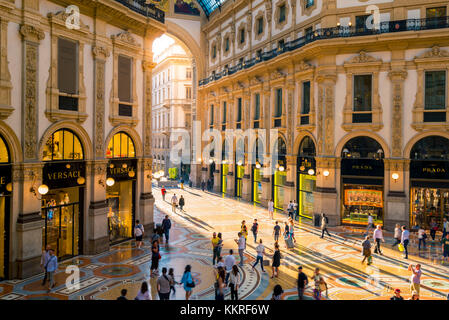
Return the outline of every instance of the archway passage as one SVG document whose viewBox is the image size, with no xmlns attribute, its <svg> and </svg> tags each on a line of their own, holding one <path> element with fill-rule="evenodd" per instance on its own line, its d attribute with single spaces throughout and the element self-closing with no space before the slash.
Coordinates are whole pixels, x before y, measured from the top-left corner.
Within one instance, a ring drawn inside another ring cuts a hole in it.
<svg viewBox="0 0 449 320">
<path fill-rule="evenodd" d="M 281 210 L 284 210 L 285 196 L 285 184 L 287 176 L 286 159 L 286 155 L 287 151 L 285 140 L 281 137 L 279 137 L 276 142 L 274 148 L 274 153 L 272 156 L 272 161 L 274 172 L 272 179 L 272 194 L 274 202 L 274 208 Z"/>
<path fill-rule="evenodd" d="M 366 136 L 358 136 L 348 141 L 343 148 L 341 156 L 341 220 L 343 224 L 360 225 L 367 225 L 368 223 L 383 224 L 384 214 L 384 151 L 379 143 L 375 140 Z"/>
<path fill-rule="evenodd" d="M 108 205 L 108 229 L 109 241 L 111 244 L 121 242 L 129 239 L 133 237 L 134 224 L 136 208 L 136 199 L 137 161 L 134 141 L 126 132 L 117 132 L 111 138 L 106 151 L 106 158 L 110 158 L 107 168 L 106 193 L 106 198 Z"/>
<path fill-rule="evenodd" d="M 4 279 L 8 276 L 9 254 L 10 228 L 9 228 L 11 209 L 10 211 L 11 194 L 12 190 L 11 159 L 10 152 L 6 142 L 2 136 L 0 136 L 0 280 Z"/>
<path fill-rule="evenodd" d="M 301 142 L 298 150 L 297 159 L 297 186 L 296 190 L 298 209 L 297 211 L 299 216 L 312 219 L 314 202 L 313 193 L 315 191 L 316 183 L 316 160 L 315 162 L 316 150 L 315 145 L 312 139 L 308 136 L 305 136 Z"/>
<path fill-rule="evenodd" d="M 44 146 L 42 155 L 42 160 L 45 162 L 43 170 L 43 187 L 39 188 L 42 195 L 42 206 L 41 211 L 42 217 L 45 221 L 42 237 L 43 247 L 49 246 L 54 249 L 56 254 L 60 259 L 64 259 L 79 255 L 81 253 L 83 216 L 86 169 L 84 159 L 84 148 L 75 132 L 69 129 L 59 129 L 51 134 Z"/>
<path fill-rule="evenodd" d="M 411 201 L 410 212 L 410 227 L 420 226 L 431 230 L 431 235 L 434 239 L 436 230 L 442 230 L 443 222 L 445 218 L 449 220 L 449 139 L 437 135 L 426 137 L 416 142 L 413 146 L 410 152 L 410 197 Z"/>
</svg>

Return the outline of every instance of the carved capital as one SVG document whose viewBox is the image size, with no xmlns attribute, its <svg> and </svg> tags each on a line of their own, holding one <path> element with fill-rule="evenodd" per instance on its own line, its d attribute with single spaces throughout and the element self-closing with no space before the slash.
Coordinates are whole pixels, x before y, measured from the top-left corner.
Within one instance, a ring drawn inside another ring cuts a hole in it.
<svg viewBox="0 0 449 320">
<path fill-rule="evenodd" d="M 110 56 L 110 52 L 108 48 L 107 47 L 99 46 L 96 45 L 92 47 L 92 53 L 95 59 L 99 59 L 104 60 L 108 57 Z"/>
<path fill-rule="evenodd" d="M 19 31 L 22 36 L 24 40 L 29 41 L 36 42 L 38 43 L 45 38 L 45 35 L 42 29 L 36 27 L 31 25 L 26 24 L 22 24 Z"/>
</svg>

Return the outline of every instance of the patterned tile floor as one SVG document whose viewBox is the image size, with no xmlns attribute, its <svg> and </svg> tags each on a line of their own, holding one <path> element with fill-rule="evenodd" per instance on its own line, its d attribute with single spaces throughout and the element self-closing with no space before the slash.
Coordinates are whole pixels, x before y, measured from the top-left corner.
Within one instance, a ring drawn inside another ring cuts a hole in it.
<svg viewBox="0 0 449 320">
<path fill-rule="evenodd" d="M 255 246 L 252 235 L 248 235 L 248 247 L 242 271 L 244 279 L 239 293 L 242 299 L 270 299 L 273 287 L 280 283 L 284 289 L 284 299 L 297 299 L 295 283 L 298 264 L 303 265 L 305 273 L 310 277 L 315 267 L 320 267 L 329 287 L 328 294 L 324 299 L 355 299 L 380 300 L 390 298 L 393 288 L 400 288 L 405 298 L 410 297 L 409 284 L 410 273 L 407 269 L 409 263 L 421 263 L 423 268 L 421 299 L 445 299 L 449 291 L 448 264 L 441 262 L 439 248 L 436 242 L 420 253 L 414 247 L 408 261 L 403 259 L 398 249 L 391 247 L 392 239 L 388 238 L 383 250 L 384 256 L 375 255 L 373 266 L 361 265 L 360 240 L 364 231 L 341 227 L 331 229 L 332 238 L 321 239 L 319 230 L 303 220 L 296 224 L 295 236 L 298 242 L 293 250 L 287 250 L 282 246 L 282 261 L 279 278 L 271 280 L 271 267 L 266 267 L 267 273 L 262 273 L 259 267 L 252 271 L 250 263 L 254 262 Z M 162 244 L 160 267 L 174 267 L 176 280 L 180 280 L 185 265 L 190 263 L 196 283 L 192 299 L 209 300 L 214 298 L 212 258 L 210 243 L 212 232 L 222 232 L 224 239 L 223 255 L 227 254 L 229 249 L 236 249 L 235 241 L 242 220 L 246 220 L 249 227 L 255 217 L 260 223 L 260 234 L 269 254 L 273 249 L 272 229 L 275 221 L 268 219 L 266 209 L 241 201 L 190 188 L 169 190 L 166 200 L 170 200 L 172 193 L 183 194 L 186 200 L 185 212 L 172 213 L 170 204 L 161 198 L 160 189 L 155 187 L 155 222 L 159 223 L 167 212 L 173 221 L 169 245 Z M 50 294 L 41 286 L 42 274 L 23 280 L 9 280 L 0 282 L 0 300 L 29 299 L 115 299 L 123 288 L 127 288 L 129 298 L 135 298 L 142 280 L 149 280 L 153 298 L 157 298 L 155 278 L 149 278 L 150 254 L 150 244 L 147 239 L 142 249 L 134 249 L 134 241 L 129 241 L 112 247 L 110 251 L 94 256 L 81 256 L 61 263 L 56 278 L 56 287 Z M 80 289 L 71 291 L 64 285 L 67 277 L 65 270 L 68 265 L 77 265 L 80 270 Z M 172 299 L 183 299 L 185 293 L 180 285 Z M 282 225 L 287 217 L 281 213 L 275 213 L 275 217 Z M 306 297 L 311 299 L 312 294 L 310 286 L 306 291 Z M 240 257 L 235 253 L 238 262 Z"/>
</svg>

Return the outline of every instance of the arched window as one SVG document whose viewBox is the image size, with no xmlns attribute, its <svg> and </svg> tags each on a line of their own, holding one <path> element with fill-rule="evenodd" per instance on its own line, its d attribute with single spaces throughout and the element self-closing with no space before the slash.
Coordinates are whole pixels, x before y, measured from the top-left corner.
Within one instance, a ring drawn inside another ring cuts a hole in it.
<svg viewBox="0 0 449 320">
<path fill-rule="evenodd" d="M 251 158 L 252 164 L 256 164 L 256 162 L 263 164 L 264 158 L 264 152 L 265 152 L 263 143 L 261 139 L 257 138 L 255 143 L 254 144 L 252 154 L 252 160 Z"/>
<path fill-rule="evenodd" d="M 9 150 L 5 141 L 3 137 L 0 136 L 0 163 L 9 163 L 10 161 L 10 157 Z"/>
<path fill-rule="evenodd" d="M 284 166 L 286 165 L 285 161 L 286 157 L 285 158 L 287 152 L 286 148 L 286 144 L 283 138 L 279 137 L 276 142 L 275 147 L 274 145 L 273 160 L 273 164 L 276 165 L 280 165 Z"/>
<path fill-rule="evenodd" d="M 245 139 L 243 138 L 241 138 L 237 140 L 236 144 L 236 148 L 235 157 L 236 163 L 240 161 L 243 163 L 245 158 Z"/>
<path fill-rule="evenodd" d="M 342 151 L 342 158 L 363 159 L 382 159 L 384 156 L 384 152 L 380 144 L 375 140 L 369 137 L 363 136 L 353 138 L 346 143 Z"/>
<path fill-rule="evenodd" d="M 439 136 L 429 136 L 422 139 L 415 143 L 410 153 L 410 160 L 449 160 L 449 140 L 443 137 Z"/>
<path fill-rule="evenodd" d="M 133 141 L 129 135 L 124 132 L 118 132 L 112 137 L 109 143 L 106 153 L 106 158 L 131 158 L 135 157 L 135 147 Z"/>
<path fill-rule="evenodd" d="M 308 136 L 307 136 L 302 139 L 299 149 L 298 156 L 303 157 L 313 157 L 317 154 L 316 153 L 315 145 L 312 139 Z"/>
<path fill-rule="evenodd" d="M 84 159 L 83 150 L 82 146 L 79 139 L 71 130 L 65 129 L 60 129 L 53 133 L 44 146 L 43 155 L 42 154 L 43 161 L 68 160 L 80 160 Z"/>
</svg>

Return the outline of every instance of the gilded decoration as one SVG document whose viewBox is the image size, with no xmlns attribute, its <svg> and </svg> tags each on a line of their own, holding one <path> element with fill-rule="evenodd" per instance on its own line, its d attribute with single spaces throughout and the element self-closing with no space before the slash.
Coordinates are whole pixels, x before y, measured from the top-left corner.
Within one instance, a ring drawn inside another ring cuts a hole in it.
<svg viewBox="0 0 449 320">
<path fill-rule="evenodd" d="M 351 131 L 356 129 L 369 127 L 374 131 L 378 131 L 383 127 L 382 118 L 382 107 L 380 102 L 379 85 L 379 74 L 382 64 L 382 60 L 369 55 L 364 51 L 360 51 L 359 54 L 353 57 L 344 63 L 344 67 L 346 74 L 346 100 L 344 108 L 343 122 L 342 127 L 345 131 Z M 371 111 L 366 112 L 372 114 L 372 121 L 369 123 L 353 123 L 353 112 L 354 114 L 353 105 L 354 99 L 353 95 L 354 89 L 354 75 L 364 75 L 371 74 L 372 76 L 372 96 Z"/>
<path fill-rule="evenodd" d="M 449 51 L 443 50 L 437 46 L 433 46 L 431 49 L 416 57 L 414 60 L 417 70 L 417 74 L 418 82 L 413 111 L 413 122 L 411 125 L 415 130 L 420 131 L 427 129 L 438 129 L 442 128 L 449 129 L 449 100 L 446 101 L 446 109 L 437 110 L 440 112 L 446 112 L 446 122 L 424 122 L 424 111 L 425 89 L 425 72 L 428 70 L 445 70 L 447 75 L 449 71 Z M 449 99 L 448 94 L 445 99 Z M 446 82 L 446 88 L 447 86 L 447 80 Z"/>
</svg>

